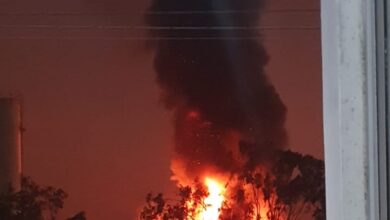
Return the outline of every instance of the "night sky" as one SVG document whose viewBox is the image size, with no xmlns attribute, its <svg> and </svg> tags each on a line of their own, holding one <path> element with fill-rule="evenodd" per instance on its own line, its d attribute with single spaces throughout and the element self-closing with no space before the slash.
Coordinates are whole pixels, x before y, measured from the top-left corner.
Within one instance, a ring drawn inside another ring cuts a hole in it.
<svg viewBox="0 0 390 220">
<path fill-rule="evenodd" d="M 146 37 L 143 31 L 127 31 L 86 29 L 82 30 L 46 29 L 28 25 L 46 24 L 61 25 L 143 25 L 143 11 L 149 6 L 149 1 L 133 0 L 106 0 L 56 1 L 43 0 L 31 1 L 0 0 L 0 95 L 23 94 L 26 132 L 24 138 L 24 174 L 32 177 L 40 184 L 60 187 L 69 193 L 62 216 L 68 216 L 85 209 L 88 219 L 98 220 L 115 219 L 121 220 L 133 219 L 147 192 L 167 190 L 171 187 L 169 165 L 172 148 L 172 134 L 171 115 L 162 106 L 153 68 L 153 50 L 144 40 L 124 39 L 129 36 Z M 287 128 L 289 133 L 289 144 L 291 149 L 323 158 L 321 81 L 320 30 L 293 30 L 277 30 L 264 32 L 265 44 L 271 59 L 266 71 L 288 108 Z M 319 12 L 294 12 L 266 13 L 262 19 L 262 25 L 285 27 L 319 27 Z M 319 9 L 319 0 L 270 0 L 266 10 Z M 99 15 L 49 15 L 25 15 L 32 12 L 106 12 Z M 122 16 L 109 16 L 113 11 L 122 12 Z M 11 28 L 3 25 L 21 25 L 25 27 Z"/>
</svg>

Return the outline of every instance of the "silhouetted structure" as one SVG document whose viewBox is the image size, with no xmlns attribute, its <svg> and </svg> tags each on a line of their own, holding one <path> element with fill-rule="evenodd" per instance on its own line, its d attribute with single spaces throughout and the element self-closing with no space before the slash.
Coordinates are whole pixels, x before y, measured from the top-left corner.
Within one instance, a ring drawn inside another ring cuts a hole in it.
<svg viewBox="0 0 390 220">
<path fill-rule="evenodd" d="M 0 97 L 0 193 L 8 191 L 10 186 L 15 190 L 19 190 L 20 186 L 22 170 L 22 128 L 21 105 L 20 101 L 18 99 L 9 97 L 3 98 Z"/>
</svg>

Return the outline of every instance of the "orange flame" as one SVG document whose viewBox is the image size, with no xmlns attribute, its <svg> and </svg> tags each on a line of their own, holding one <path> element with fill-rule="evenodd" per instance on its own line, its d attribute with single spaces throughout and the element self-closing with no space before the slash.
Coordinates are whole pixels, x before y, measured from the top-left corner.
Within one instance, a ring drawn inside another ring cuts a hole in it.
<svg viewBox="0 0 390 220">
<path fill-rule="evenodd" d="M 204 209 L 199 215 L 200 216 L 196 219 L 199 220 L 219 220 L 220 210 L 225 199 L 224 196 L 224 192 L 225 190 L 223 184 L 219 183 L 217 180 L 210 178 L 205 178 L 205 185 L 207 186 L 208 192 L 209 193 L 208 197 L 204 199 L 204 203 L 206 207 Z"/>
<path fill-rule="evenodd" d="M 202 172 L 194 173 L 189 174 L 186 170 L 184 163 L 179 159 L 172 160 L 171 169 L 173 172 L 172 180 L 176 182 L 178 186 L 193 186 L 192 190 L 196 190 L 193 180 L 197 176 L 201 176 L 201 183 L 207 192 L 207 194 L 200 201 L 196 201 L 194 198 L 190 198 L 186 203 L 187 207 L 192 211 L 188 213 L 185 219 L 188 220 L 219 220 L 223 215 L 230 216 L 236 215 L 240 216 L 244 214 L 242 210 L 235 205 L 235 200 L 231 199 L 235 196 L 236 190 L 235 192 L 236 187 L 242 183 L 238 176 L 220 172 L 212 167 L 202 167 Z M 267 214 L 270 207 L 263 200 L 264 196 L 261 191 L 253 192 L 253 186 L 244 184 L 243 189 L 245 193 L 245 199 L 247 203 L 253 205 L 253 214 L 250 219 L 253 220 L 268 220 Z"/>
</svg>

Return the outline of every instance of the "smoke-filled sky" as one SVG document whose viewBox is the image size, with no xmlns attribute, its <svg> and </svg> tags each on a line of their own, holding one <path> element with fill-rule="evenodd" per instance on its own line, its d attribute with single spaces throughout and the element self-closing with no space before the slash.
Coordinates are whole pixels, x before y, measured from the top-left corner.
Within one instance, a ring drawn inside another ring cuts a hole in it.
<svg viewBox="0 0 390 220">
<path fill-rule="evenodd" d="M 84 209 L 89 219 L 97 220 L 114 219 L 122 220 L 134 218 L 136 210 L 146 193 L 151 190 L 162 191 L 169 188 L 169 163 L 172 153 L 173 126 L 171 113 L 167 112 L 162 104 L 153 66 L 154 48 L 140 39 L 124 39 L 129 36 L 145 37 L 149 35 L 142 30 L 132 31 L 101 29 L 41 29 L 31 24 L 106 25 L 143 25 L 144 10 L 151 5 L 149 1 L 133 0 L 115 0 L 51 1 L 47 0 L 31 1 L 24 0 L 16 1 L 0 0 L 0 25 L 22 25 L 23 27 L 7 28 L 0 26 L 0 94 L 22 93 L 24 97 L 24 110 L 26 132 L 24 142 L 24 171 L 39 183 L 61 187 L 70 194 L 62 215 L 67 216 Z M 268 30 L 264 32 L 264 44 L 271 59 L 264 70 L 288 109 L 286 125 L 289 138 L 289 146 L 294 150 L 322 157 L 322 128 L 320 38 L 320 30 Z M 291 12 L 276 12 L 262 14 L 261 25 L 282 27 L 319 26 L 319 13 L 308 11 L 292 11 L 298 9 L 319 9 L 319 0 L 269 0 L 264 11 L 287 10 Z M 30 12 L 106 12 L 98 15 L 75 14 L 25 15 Z M 112 11 L 124 13 L 119 16 Z M 19 15 L 11 14 L 18 11 Z"/>
</svg>

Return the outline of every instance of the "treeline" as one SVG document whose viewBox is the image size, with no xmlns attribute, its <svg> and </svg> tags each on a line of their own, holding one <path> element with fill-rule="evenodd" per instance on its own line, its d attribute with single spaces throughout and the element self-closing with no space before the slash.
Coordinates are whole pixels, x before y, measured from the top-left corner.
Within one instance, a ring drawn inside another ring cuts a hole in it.
<svg viewBox="0 0 390 220">
<path fill-rule="evenodd" d="M 21 188 L 19 191 L 15 191 L 10 186 L 9 191 L 0 195 L 0 220 L 56 220 L 58 213 L 64 207 L 64 201 L 68 196 L 66 192 L 60 188 L 48 187 L 44 187 L 40 186 L 29 177 L 22 177 Z M 85 212 L 80 212 L 73 216 L 66 219 L 67 220 L 86 220 Z"/>
</svg>

